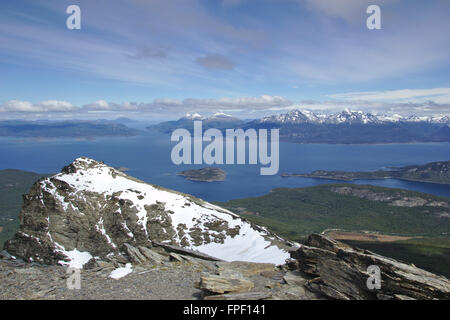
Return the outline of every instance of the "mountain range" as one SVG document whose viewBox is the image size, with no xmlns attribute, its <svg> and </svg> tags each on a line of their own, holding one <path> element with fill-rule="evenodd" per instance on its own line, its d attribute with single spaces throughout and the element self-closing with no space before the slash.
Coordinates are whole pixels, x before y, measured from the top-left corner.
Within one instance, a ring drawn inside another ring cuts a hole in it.
<svg viewBox="0 0 450 320">
<path fill-rule="evenodd" d="M 313 124 L 374 124 L 410 122 L 416 122 L 439 124 L 450 124 L 450 118 L 448 115 L 444 116 L 402 116 L 398 114 L 389 115 L 381 114 L 374 114 L 361 111 L 353 111 L 349 109 L 346 109 L 341 112 L 332 114 L 316 113 L 306 110 L 300 110 L 296 109 L 284 114 L 276 115 L 265 117 L 254 121 L 257 123 L 298 124 L 308 123 Z"/>
<path fill-rule="evenodd" d="M 437 142 L 450 142 L 450 116 L 438 116 L 422 117 L 412 116 L 404 117 L 397 114 L 393 115 L 377 115 L 360 111 L 352 111 L 347 109 L 339 113 L 329 114 L 316 113 L 305 110 L 293 110 L 284 114 L 269 116 L 254 120 L 244 121 L 229 115 L 219 114 L 204 118 L 198 114 L 189 114 L 176 121 L 169 121 L 147 127 L 150 130 L 157 130 L 165 133 L 169 133 L 178 128 L 183 128 L 192 131 L 194 120 L 202 120 L 204 131 L 210 128 L 227 129 L 271 129 L 278 128 L 280 132 L 280 140 L 288 142 L 301 143 L 355 144 L 390 143 Z"/>
<path fill-rule="evenodd" d="M 6 121 L 0 121 L 0 136 L 5 137 L 36 138 L 80 138 L 95 137 L 118 136 L 134 136 L 138 134 L 139 130 L 127 126 L 121 123 L 110 121 L 79 121 L 75 120 L 67 121 L 34 121 L 12 120 L 8 120 Z"/>
</svg>

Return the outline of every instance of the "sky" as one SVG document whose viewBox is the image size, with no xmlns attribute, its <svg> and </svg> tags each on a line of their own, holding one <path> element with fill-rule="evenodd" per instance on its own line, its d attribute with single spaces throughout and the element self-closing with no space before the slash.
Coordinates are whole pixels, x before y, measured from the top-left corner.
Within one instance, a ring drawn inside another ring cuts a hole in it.
<svg viewBox="0 0 450 320">
<path fill-rule="evenodd" d="M 190 111 L 206 115 L 216 112 L 224 112 L 243 118 L 255 118 L 294 109 L 305 109 L 321 112 L 335 112 L 347 108 L 377 113 L 395 113 L 407 115 L 450 115 L 450 0 L 140 0 L 1 0 L 0 8 L 0 119 L 67 119 L 124 117 L 156 120 L 177 118 Z M 381 29 L 369 30 L 366 25 L 368 5 L 378 5 L 381 10 Z M 78 5 L 81 11 L 81 30 L 68 30 L 66 22 L 70 15 L 66 11 L 70 5 Z"/>
</svg>

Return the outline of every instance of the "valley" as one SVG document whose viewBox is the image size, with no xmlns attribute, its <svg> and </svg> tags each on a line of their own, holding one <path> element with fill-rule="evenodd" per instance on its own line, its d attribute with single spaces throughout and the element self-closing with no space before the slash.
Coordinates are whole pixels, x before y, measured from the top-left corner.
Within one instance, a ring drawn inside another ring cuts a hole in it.
<svg viewBox="0 0 450 320">
<path fill-rule="evenodd" d="M 222 206 L 238 213 L 250 221 L 263 225 L 290 240 L 303 242 L 308 234 L 315 232 L 319 233 L 323 232 L 332 238 L 394 258 L 409 262 L 426 269 L 450 277 L 450 220 L 447 214 L 449 206 L 449 198 L 433 196 L 405 190 L 384 188 L 366 185 L 331 184 L 307 188 L 277 189 L 262 197 L 239 199 L 218 203 Z"/>
</svg>

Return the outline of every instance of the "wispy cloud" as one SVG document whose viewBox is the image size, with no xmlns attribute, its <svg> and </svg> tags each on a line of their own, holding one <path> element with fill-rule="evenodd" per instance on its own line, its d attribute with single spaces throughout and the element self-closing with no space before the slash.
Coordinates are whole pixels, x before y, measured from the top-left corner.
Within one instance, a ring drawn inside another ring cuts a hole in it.
<svg viewBox="0 0 450 320">
<path fill-rule="evenodd" d="M 271 110 L 288 108 L 306 99 L 322 100 L 311 107 L 327 107 L 360 102 L 361 107 L 388 108 L 390 103 L 401 103 L 411 107 L 410 112 L 416 112 L 414 104 L 428 104 L 427 112 L 449 103 L 448 89 L 428 89 L 427 93 L 416 90 L 390 90 L 389 85 L 407 88 L 412 85 L 442 87 L 448 86 L 447 73 L 450 67 L 450 38 L 442 35 L 450 28 L 450 2 L 443 0 L 416 1 L 398 0 L 268 0 L 223 0 L 219 1 L 187 0 L 82 0 L 78 1 L 82 11 L 82 30 L 70 31 L 65 28 L 65 8 L 71 1 L 52 0 L 36 2 L 28 6 L 20 6 L 24 0 L 2 2 L 9 9 L 0 11 L 0 65 L 6 69 L 21 69 L 8 72 L 11 80 L 2 82 L 1 100 L 39 100 L 55 97 L 80 104 L 77 110 L 91 111 L 132 110 L 165 110 L 166 105 L 178 110 L 207 106 L 229 110 Z M 382 9 L 382 30 L 370 31 L 365 26 L 367 4 L 379 4 Z M 1 105 L 3 113 L 13 110 L 49 110 L 39 103 L 15 103 Z M 69 79 L 70 85 L 78 89 L 56 95 L 53 88 L 59 86 L 62 78 Z M 260 97 L 269 92 L 271 97 L 287 95 L 290 104 L 279 99 L 272 105 Z M 132 99 L 149 102 L 105 102 Z M 213 97 L 217 99 L 183 99 L 185 97 Z M 218 98 L 222 96 L 234 97 L 249 96 L 241 105 L 242 98 Z M 319 88 L 316 93 L 310 93 L 305 87 Z M 345 92 L 340 95 L 326 96 L 327 92 Z M 98 97 L 107 101 L 94 102 Z M 101 84 L 93 89 L 93 82 Z M 24 96 L 22 92 L 35 90 Z M 155 99 L 159 95 L 167 98 Z"/>
<path fill-rule="evenodd" d="M 196 60 L 197 63 L 203 67 L 209 69 L 230 70 L 234 69 L 235 65 L 230 59 L 222 55 L 212 54 L 207 54 L 209 55 L 198 57 Z"/>
<path fill-rule="evenodd" d="M 329 97 L 337 99 L 352 100 L 383 101 L 383 100 L 390 101 L 396 101 L 398 102 L 406 100 L 410 102 L 423 102 L 432 100 L 437 103 L 445 103 L 450 104 L 450 88 L 433 88 L 431 89 L 414 89 L 392 90 L 381 91 L 361 92 L 353 92 L 329 95 Z"/>
</svg>

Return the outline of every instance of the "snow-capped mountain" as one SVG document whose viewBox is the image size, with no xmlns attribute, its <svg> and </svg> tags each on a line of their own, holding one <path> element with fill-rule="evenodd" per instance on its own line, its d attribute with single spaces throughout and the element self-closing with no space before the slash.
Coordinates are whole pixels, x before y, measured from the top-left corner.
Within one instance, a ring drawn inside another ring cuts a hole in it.
<svg viewBox="0 0 450 320">
<path fill-rule="evenodd" d="M 378 123 L 382 122 L 376 116 L 370 113 L 366 113 L 361 111 L 353 111 L 347 109 L 337 114 L 333 114 L 326 118 L 325 123 L 333 123 L 337 124 L 342 123 L 346 123 L 350 124 L 357 123 L 361 124 Z"/>
<path fill-rule="evenodd" d="M 179 120 L 192 120 L 190 121 L 199 120 L 203 120 L 203 117 L 198 113 L 188 113 Z"/>
<path fill-rule="evenodd" d="M 158 124 L 147 127 L 147 129 L 151 130 L 155 130 L 166 133 L 170 133 L 174 130 L 180 128 L 186 129 L 192 131 L 194 126 L 194 121 L 202 120 L 203 131 L 210 128 L 221 129 L 225 129 L 237 127 L 241 126 L 245 122 L 233 116 L 223 113 L 219 112 L 207 117 L 203 117 L 197 113 L 189 113 L 179 119 L 175 121 L 168 121 L 162 122 Z"/>
<path fill-rule="evenodd" d="M 323 123 L 323 117 L 312 112 L 307 110 L 299 111 L 301 110 L 294 110 L 284 114 L 274 115 L 262 118 L 263 119 L 257 120 L 262 123 L 298 123 Z"/>
<path fill-rule="evenodd" d="M 93 257 L 103 258 L 121 254 L 121 249 L 125 243 L 135 246 L 147 246 L 154 242 L 165 243 L 199 251 L 217 258 L 230 261 L 236 260 L 258 262 L 268 262 L 282 264 L 289 256 L 287 249 L 291 244 L 261 227 L 250 224 L 232 212 L 206 202 L 195 197 L 146 183 L 95 160 L 81 157 L 65 168 L 60 173 L 36 182 L 29 193 L 24 196 L 24 202 L 20 216 L 21 224 L 20 231 L 5 245 L 8 252 L 31 261 L 50 263 L 57 263 L 81 266 Z"/>
<path fill-rule="evenodd" d="M 348 109 L 343 110 L 342 112 L 330 114 L 317 113 L 307 110 L 302 110 L 296 109 L 284 114 L 274 115 L 257 120 L 257 122 L 262 123 L 300 124 L 302 123 L 323 124 L 378 124 L 392 122 L 415 122 L 438 123 L 450 123 L 450 119 L 449 116 L 402 116 L 398 114 L 389 115 L 368 113 L 361 111 L 355 111 Z"/>
<path fill-rule="evenodd" d="M 235 117 L 221 112 L 218 112 L 205 119 L 207 121 L 214 121 L 218 120 L 223 121 L 239 121 L 241 120 Z"/>
</svg>

